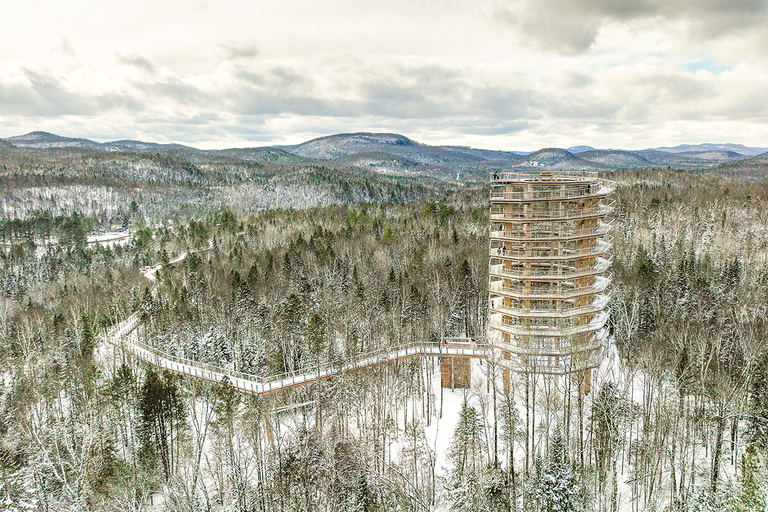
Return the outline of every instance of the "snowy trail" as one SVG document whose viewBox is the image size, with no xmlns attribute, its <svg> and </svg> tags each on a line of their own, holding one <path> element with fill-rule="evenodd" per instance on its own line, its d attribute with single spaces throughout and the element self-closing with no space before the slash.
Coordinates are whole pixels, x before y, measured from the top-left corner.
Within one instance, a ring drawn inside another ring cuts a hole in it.
<svg viewBox="0 0 768 512">
<path fill-rule="evenodd" d="M 265 377 L 235 371 L 168 354 L 139 341 L 137 336 L 133 334 L 141 322 L 141 316 L 137 311 L 107 331 L 106 341 L 111 344 L 154 366 L 191 377 L 219 383 L 227 376 L 230 385 L 239 391 L 259 395 L 265 394 L 330 378 L 335 375 L 420 356 L 461 356 L 479 358 L 488 358 L 488 352 L 486 347 L 472 343 L 454 342 L 443 344 L 416 342 L 372 352 L 342 361 L 338 361 L 305 373 Z M 153 288 L 157 283 L 157 273 L 164 265 L 158 264 L 140 269 L 144 277 L 153 283 Z M 168 262 L 172 264 L 182 262 L 189 254 L 185 252 Z"/>
<path fill-rule="evenodd" d="M 112 232 L 93 235 L 87 235 L 87 244 L 99 244 L 110 247 L 119 244 L 123 244 L 129 241 L 132 235 L 130 231 L 124 231 L 120 232 Z"/>
</svg>

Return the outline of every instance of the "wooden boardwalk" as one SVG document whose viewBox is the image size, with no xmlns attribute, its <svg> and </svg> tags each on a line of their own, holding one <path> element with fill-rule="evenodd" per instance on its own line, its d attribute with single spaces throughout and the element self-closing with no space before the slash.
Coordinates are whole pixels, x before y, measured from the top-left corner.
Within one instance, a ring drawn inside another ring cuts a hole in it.
<svg viewBox="0 0 768 512">
<path fill-rule="evenodd" d="M 136 331 L 141 323 L 141 316 L 137 311 L 107 331 L 106 341 L 115 347 L 156 367 L 194 378 L 217 383 L 223 382 L 226 376 L 230 385 L 239 391 L 252 394 L 261 395 L 299 386 L 326 379 L 339 374 L 377 366 L 414 357 L 425 356 L 458 356 L 478 358 L 488 358 L 488 347 L 466 342 L 449 342 L 444 344 L 415 342 L 395 347 L 391 347 L 326 364 L 303 373 L 261 376 L 239 372 L 168 354 L 139 341 Z M 157 273 L 163 266 L 159 264 L 154 266 L 142 268 L 141 272 L 154 286 L 157 282 Z M 182 261 L 188 256 L 186 252 L 168 262 L 172 264 Z"/>
<path fill-rule="evenodd" d="M 107 342 L 131 355 L 156 367 L 191 377 L 217 383 L 223 382 L 226 376 L 230 385 L 239 391 L 259 395 L 266 394 L 326 379 L 339 374 L 377 366 L 418 356 L 455 356 L 488 358 L 487 348 L 473 343 L 461 343 L 453 342 L 442 344 L 416 342 L 369 353 L 325 365 L 303 373 L 275 375 L 266 377 L 239 372 L 171 355 L 138 341 L 138 337 L 135 332 L 141 322 L 139 313 L 134 313 L 107 332 Z"/>
</svg>

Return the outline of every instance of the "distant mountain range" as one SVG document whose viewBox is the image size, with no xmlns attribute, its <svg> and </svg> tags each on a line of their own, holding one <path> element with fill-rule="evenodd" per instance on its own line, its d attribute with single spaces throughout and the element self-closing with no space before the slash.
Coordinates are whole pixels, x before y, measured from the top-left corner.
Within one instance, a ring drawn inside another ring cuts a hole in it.
<svg viewBox="0 0 768 512">
<path fill-rule="evenodd" d="M 175 144 L 160 144 L 129 140 L 124 140 L 102 143 L 80 138 L 69 138 L 42 131 L 35 131 L 27 134 L 7 138 L 3 141 L 17 148 L 36 149 L 79 148 L 91 149 L 98 151 L 115 151 L 130 152 L 153 151 L 172 149 L 194 150 L 194 148 Z"/>
<path fill-rule="evenodd" d="M 704 144 L 654 148 L 636 151 L 613 149 L 598 149 L 588 146 L 574 146 L 567 149 L 547 148 L 534 152 L 496 151 L 457 146 L 432 146 L 420 143 L 402 135 L 389 133 L 355 133 L 324 136 L 297 145 L 219 150 L 201 150 L 177 144 L 165 144 L 128 140 L 101 143 L 81 138 L 68 138 L 45 132 L 37 131 L 0 140 L 0 160 L 4 153 L 42 152 L 60 156 L 93 152 L 148 153 L 171 154 L 175 157 L 193 162 L 222 161 L 268 163 L 280 165 L 321 165 L 333 168 L 359 168 L 376 173 L 394 175 L 425 175 L 440 178 L 460 178 L 485 180 L 489 171 L 516 170 L 617 170 L 667 167 L 704 170 L 735 175 L 743 174 L 755 178 L 768 174 L 768 148 L 748 147 L 738 144 Z"/>
<path fill-rule="evenodd" d="M 674 153 L 699 152 L 716 151 L 721 151 L 732 152 L 748 156 L 756 156 L 760 154 L 765 153 L 768 149 L 756 147 L 749 147 L 739 144 L 722 144 L 702 143 L 704 144 L 693 145 L 685 144 L 672 147 L 666 147 L 654 148 L 659 151 Z"/>
</svg>

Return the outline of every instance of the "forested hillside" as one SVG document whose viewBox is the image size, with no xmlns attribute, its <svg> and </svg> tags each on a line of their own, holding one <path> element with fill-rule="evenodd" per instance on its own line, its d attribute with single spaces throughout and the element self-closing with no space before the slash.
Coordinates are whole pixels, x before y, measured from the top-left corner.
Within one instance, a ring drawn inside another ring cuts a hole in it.
<svg viewBox="0 0 768 512">
<path fill-rule="evenodd" d="M 483 343 L 487 296 L 488 190 L 448 183 L 337 172 L 326 168 L 247 167 L 225 163 L 183 164 L 149 155 L 140 169 L 105 154 L 65 157 L 90 170 L 86 189 L 111 191 L 86 205 L 70 184 L 74 177 L 56 160 L 5 164 L 4 196 L 12 206 L 2 223 L 0 335 L 0 503 L 12 510 L 433 510 L 763 510 L 768 472 L 768 354 L 765 319 L 768 306 L 768 184 L 680 171 L 627 171 L 606 176 L 617 182 L 613 259 L 612 330 L 621 363 L 584 400 L 583 408 L 565 406 L 555 393 L 538 395 L 534 419 L 519 413 L 525 399 L 513 384 L 507 392 L 493 364 L 479 365 L 478 380 L 465 394 L 434 386 L 435 360 L 411 359 L 260 397 L 238 394 L 224 384 L 212 385 L 153 370 L 100 341 L 105 330 L 136 310 L 142 314 L 141 340 L 172 354 L 257 375 L 309 372 L 329 362 L 416 340 L 435 342 L 446 336 L 468 335 Z M 115 225 L 132 229 L 131 242 L 111 249 L 84 242 L 88 231 Z M 164 267 L 155 292 L 138 269 L 193 250 L 184 262 Z M 460 413 L 438 434 L 451 442 L 430 443 L 436 426 L 445 425 L 443 393 L 465 401 Z M 11 220 L 32 195 L 38 198 L 23 219 Z M 165 169 L 164 181 L 152 182 L 156 167 Z M 45 186 L 57 191 L 46 200 Z"/>
<path fill-rule="evenodd" d="M 73 213 L 94 218 L 105 228 L 128 228 L 134 219 L 145 219 L 153 224 L 166 223 L 170 220 L 185 223 L 199 212 L 229 208 L 248 213 L 284 208 L 300 209 L 333 204 L 355 204 L 363 202 L 398 203 L 463 189 L 467 184 L 421 176 L 417 177 L 384 175 L 348 165 L 325 166 L 319 161 L 299 158 L 279 150 L 229 150 L 218 152 L 202 152 L 190 150 L 165 150 L 161 152 L 108 152 L 65 147 L 49 149 L 16 149 L 0 152 L 0 184 L 2 217 L 8 219 L 26 219 L 38 212 L 59 216 Z"/>
</svg>

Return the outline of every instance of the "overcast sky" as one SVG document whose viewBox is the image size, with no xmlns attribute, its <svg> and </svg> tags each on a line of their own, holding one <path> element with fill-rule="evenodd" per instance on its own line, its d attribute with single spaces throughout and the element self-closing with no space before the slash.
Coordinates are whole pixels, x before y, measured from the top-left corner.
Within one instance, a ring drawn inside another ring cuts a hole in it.
<svg viewBox="0 0 768 512">
<path fill-rule="evenodd" d="M 492 149 L 525 150 L 581 144 L 632 149 L 684 143 L 731 142 L 768 147 L 768 0 L 219 0 L 134 0 L 130 2 L 22 0 L 5 3 L 0 21 L 0 138 L 38 130 L 97 140 L 136 139 L 158 142 L 178 142 L 204 148 L 294 143 L 327 134 L 361 131 L 396 132 L 429 144 L 459 144 Z"/>
</svg>

